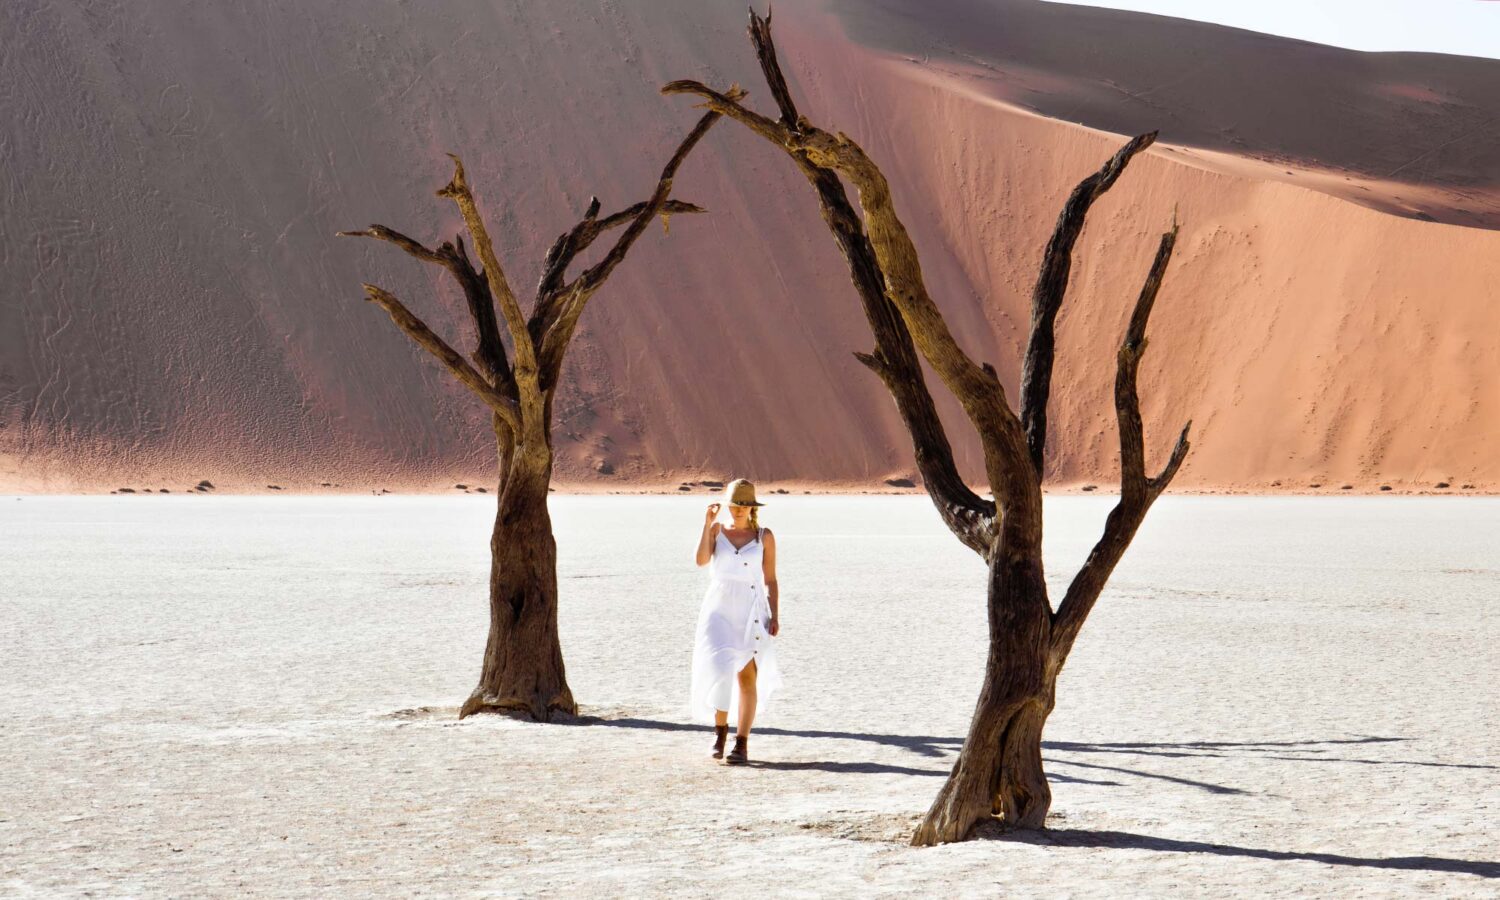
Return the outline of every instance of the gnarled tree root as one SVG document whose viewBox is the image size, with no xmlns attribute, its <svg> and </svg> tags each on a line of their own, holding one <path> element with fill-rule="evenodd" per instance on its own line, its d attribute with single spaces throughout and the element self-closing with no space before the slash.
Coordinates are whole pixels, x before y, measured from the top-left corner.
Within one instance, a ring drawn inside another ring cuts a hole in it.
<svg viewBox="0 0 1500 900">
<path fill-rule="evenodd" d="M 457 716 L 461 720 L 477 713 L 495 714 L 541 722 L 566 721 L 578 717 L 578 708 L 570 692 L 563 696 L 555 696 L 549 699 L 538 697 L 527 699 L 489 695 L 476 691 L 463 704 Z"/>
</svg>

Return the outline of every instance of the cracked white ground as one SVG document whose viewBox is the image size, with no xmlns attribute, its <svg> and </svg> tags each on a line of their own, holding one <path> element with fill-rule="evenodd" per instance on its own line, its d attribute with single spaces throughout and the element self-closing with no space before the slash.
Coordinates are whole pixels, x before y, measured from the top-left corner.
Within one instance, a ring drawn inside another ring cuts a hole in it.
<svg viewBox="0 0 1500 900">
<path fill-rule="evenodd" d="M 938 789 L 963 737 L 981 677 L 985 613 L 980 562 L 944 532 L 924 497 L 771 497 L 763 519 L 779 536 L 785 685 L 750 744 L 757 767 L 730 770 L 709 760 L 710 731 L 682 724 L 692 624 L 705 581 L 690 559 L 706 497 L 554 497 L 560 556 L 562 642 L 571 686 L 593 725 L 556 726 L 452 715 L 476 678 L 486 626 L 485 578 L 493 497 L 5 497 L 0 508 L 0 892 L 9 895 L 455 895 L 618 894 L 1096 896 L 1383 895 L 1493 896 L 1500 873 L 1494 823 L 1500 808 L 1500 718 L 1494 698 L 1500 662 L 1500 499 L 1163 497 L 1115 575 L 1066 669 L 1045 741 L 1054 799 L 1050 833 L 913 851 L 902 843 Z M 1096 536 L 1112 497 L 1049 499 L 1048 578 L 1057 594 Z"/>
</svg>

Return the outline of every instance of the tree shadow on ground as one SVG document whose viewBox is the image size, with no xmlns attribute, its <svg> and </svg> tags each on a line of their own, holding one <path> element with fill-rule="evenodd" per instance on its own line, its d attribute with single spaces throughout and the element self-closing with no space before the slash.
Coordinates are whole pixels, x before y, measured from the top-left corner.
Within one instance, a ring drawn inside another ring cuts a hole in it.
<svg viewBox="0 0 1500 900">
<path fill-rule="evenodd" d="M 1197 853 L 1275 861 L 1302 861 L 1353 867 L 1462 874 L 1489 879 L 1500 878 L 1500 862 L 1457 859 L 1433 856 L 1361 857 L 1333 853 L 1284 851 L 1169 838 L 1118 831 L 1078 829 L 1049 829 L 1042 831 L 1009 831 L 997 821 L 982 823 L 973 834 L 976 839 L 1026 844 L 1109 849 L 1136 849 L 1175 853 Z M 1409 760 L 1375 760 L 1328 755 L 1329 750 L 1350 746 L 1398 743 L 1413 739 L 1397 737 L 1365 736 L 1351 738 L 1252 742 L 1138 742 L 1096 743 L 1043 741 L 1043 749 L 1065 754 L 1101 753 L 1176 758 L 1199 756 L 1224 758 L 1242 754 L 1264 759 L 1358 764 L 1430 766 L 1477 769 L 1500 769 L 1492 765 Z M 963 738 L 764 727 L 755 729 L 756 734 L 818 739 L 861 741 L 908 750 L 926 758 L 955 754 L 963 744 Z M 778 771 L 824 771 L 837 773 L 941 776 L 949 774 L 946 768 L 927 769 L 867 762 L 753 760 L 748 767 Z M 634 717 L 608 718 L 581 715 L 575 724 L 710 734 L 709 726 Z M 1245 794 L 1243 790 L 1127 768 L 1067 759 L 1049 755 L 1048 764 L 1117 771 L 1135 776 L 1165 780 L 1220 794 Z M 1048 781 L 1120 786 L 1120 782 L 1087 779 L 1048 772 Z"/>
<path fill-rule="evenodd" d="M 1043 750 L 1079 754 L 1116 754 L 1170 758 L 1226 758 L 1237 755 L 1253 755 L 1270 760 L 1340 763 L 1379 766 L 1409 766 L 1500 771 L 1500 765 L 1417 760 L 1387 760 L 1329 755 L 1329 750 L 1346 746 L 1395 743 L 1413 740 L 1402 737 L 1365 736 L 1337 739 L 1241 742 L 1092 742 L 1042 741 Z M 754 730 L 758 734 L 820 739 L 863 741 L 903 749 L 923 757 L 941 759 L 959 751 L 964 738 L 761 727 Z M 611 718 L 586 714 L 557 720 L 556 724 L 592 725 L 686 732 L 707 731 L 709 726 L 632 717 Z M 1179 782 L 1219 793 L 1245 793 L 1244 791 L 1116 767 L 1050 756 L 1048 761 L 1081 767 L 1124 772 Z M 424 707 L 394 711 L 385 717 L 400 720 L 445 719 L 456 712 L 456 708 Z M 936 774 L 933 770 L 911 769 L 910 774 Z"/>
<path fill-rule="evenodd" d="M 1399 870 L 1416 870 L 1474 875 L 1483 878 L 1500 878 L 1500 862 L 1455 859 L 1429 856 L 1383 857 L 1358 857 L 1332 853 L 1284 851 L 1167 838 L 1117 831 L 1076 829 L 1050 829 L 1043 831 L 1006 831 L 997 824 L 986 823 L 975 830 L 974 838 L 1037 845 L 1115 849 L 1135 849 L 1180 853 L 1200 853 L 1276 861 L 1306 861 L 1334 865 Z"/>
<path fill-rule="evenodd" d="M 1062 741 L 1043 741 L 1049 768 L 1053 765 L 1120 773 L 1193 787 L 1210 793 L 1231 795 L 1252 793 L 1242 789 L 1133 768 L 1075 759 L 1076 755 L 1103 754 L 1173 758 L 1207 757 L 1211 759 L 1253 754 L 1259 759 L 1368 765 L 1414 766 L 1477 769 L 1500 769 L 1492 765 L 1413 760 L 1381 760 L 1332 755 L 1328 751 L 1348 746 L 1396 743 L 1412 739 L 1400 737 L 1364 736 L 1350 738 L 1251 742 L 1140 742 L 1094 743 Z M 755 729 L 756 734 L 818 739 L 862 741 L 902 749 L 930 759 L 951 758 L 962 746 L 963 738 L 764 727 Z M 688 732 L 708 732 L 708 726 L 633 717 L 609 718 L 584 716 L 576 720 L 578 724 Z M 832 771 L 925 775 L 947 775 L 948 769 L 924 769 L 868 763 L 785 763 L 808 769 L 820 767 Z M 1119 786 L 1119 782 L 1094 780 L 1048 772 L 1049 781 Z"/>
<path fill-rule="evenodd" d="M 908 750 L 922 756 L 940 758 L 957 753 L 963 742 L 962 738 L 949 738 L 763 727 L 754 729 L 756 735 L 775 735 L 805 738 L 865 741 Z M 925 769 L 874 763 L 858 763 L 827 761 L 794 761 L 790 762 L 760 762 L 761 767 L 788 770 L 816 770 L 851 773 L 945 776 L 950 773 L 948 768 Z M 1110 771 L 1191 786 L 1216 794 L 1240 794 L 1249 793 L 1241 789 L 1136 769 L 1063 759 L 1053 757 L 1049 763 Z M 603 718 L 585 716 L 575 720 L 577 724 L 683 732 L 709 732 L 708 726 L 633 717 Z M 1050 782 L 1121 786 L 1119 781 L 1094 779 L 1048 771 L 1047 776 Z"/>
<path fill-rule="evenodd" d="M 924 769 L 876 763 L 827 761 L 790 761 L 750 760 L 747 767 L 779 771 L 823 771 L 837 773 L 870 774 L 891 774 L 921 776 L 947 776 L 950 772 L 945 769 Z M 1111 786 L 1120 786 L 1120 782 L 1084 778 L 1049 772 L 1046 778 L 1053 783 L 1072 783 Z"/>
<path fill-rule="evenodd" d="M 1500 770 L 1500 766 L 1481 764 L 1410 760 L 1382 760 L 1323 755 L 1330 749 L 1343 745 L 1362 745 L 1404 742 L 1411 738 L 1366 736 L 1344 739 L 1231 743 L 1225 742 L 1137 743 L 1128 742 L 1102 744 L 1052 741 L 1043 741 L 1044 749 L 1089 753 L 1117 753 L 1175 758 L 1196 757 L 1225 757 L 1244 754 L 1258 754 L 1261 759 L 1296 761 L 1317 761 L 1372 765 L 1396 765 L 1467 769 Z"/>
<path fill-rule="evenodd" d="M 1322 761 L 1380 765 L 1403 765 L 1500 770 L 1500 766 L 1411 760 L 1373 760 L 1322 755 L 1332 748 L 1348 745 L 1365 745 L 1404 742 L 1413 739 L 1400 737 L 1361 736 L 1352 738 L 1311 740 L 1239 742 L 1090 742 L 1042 741 L 1044 750 L 1078 753 L 1108 753 L 1172 758 L 1199 757 L 1225 757 L 1242 754 L 1256 754 L 1268 759 Z M 930 758 L 943 758 L 957 751 L 963 744 L 964 737 L 949 737 L 757 727 L 755 734 L 808 738 L 863 741 L 899 748 Z M 580 716 L 576 724 L 691 732 L 709 730 L 708 726 L 633 717 L 612 718 Z"/>
</svg>

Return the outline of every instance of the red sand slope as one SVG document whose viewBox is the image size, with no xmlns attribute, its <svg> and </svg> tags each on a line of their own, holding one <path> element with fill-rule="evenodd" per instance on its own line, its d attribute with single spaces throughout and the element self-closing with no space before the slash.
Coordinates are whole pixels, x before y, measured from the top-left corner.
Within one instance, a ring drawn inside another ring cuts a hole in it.
<svg viewBox="0 0 1500 900">
<path fill-rule="evenodd" d="M 448 179 L 447 150 L 463 153 L 514 283 L 533 283 L 544 247 L 598 194 L 608 209 L 640 199 L 693 111 L 655 88 L 675 76 L 746 85 L 763 105 L 738 2 L 489 4 L 483 16 L 449 2 L 392 6 L 229 3 L 191 10 L 159 0 L 116 12 L 55 0 L 0 5 L 0 106 L 11 121 L 0 188 L 0 485 L 20 491 L 187 485 L 206 477 L 223 487 L 430 487 L 485 479 L 493 460 L 482 410 L 360 298 L 360 280 L 386 284 L 457 341 L 467 332 L 460 299 L 438 277 L 384 246 L 332 238 L 333 231 L 379 221 L 431 239 L 455 231 L 458 217 L 431 192 Z M 1178 211 L 1184 237 L 1153 321 L 1142 387 L 1150 450 L 1159 456 L 1184 419 L 1195 420 L 1195 448 L 1177 483 L 1187 488 L 1424 487 L 1440 480 L 1500 489 L 1500 241 L 1500 63 L 1434 55 L 1362 54 L 1154 17 L 1026 2 L 904 2 L 776 6 L 777 35 L 808 114 L 861 140 L 890 175 L 936 293 L 967 345 L 997 366 L 1015 390 L 1028 290 L 1046 234 L 1065 194 L 1130 132 L 1160 126 L 1164 143 L 1137 163 L 1091 218 L 1061 321 L 1052 464 L 1056 482 L 1110 482 L 1116 447 L 1109 396 L 1114 348 L 1158 234 Z M 880 386 L 848 354 L 869 344 L 847 277 L 805 185 L 776 152 L 726 122 L 688 163 L 677 193 L 713 211 L 649 235 L 589 310 L 557 415 L 561 479 L 600 487 L 742 472 L 766 481 L 862 482 L 909 472 L 909 448 Z"/>
</svg>

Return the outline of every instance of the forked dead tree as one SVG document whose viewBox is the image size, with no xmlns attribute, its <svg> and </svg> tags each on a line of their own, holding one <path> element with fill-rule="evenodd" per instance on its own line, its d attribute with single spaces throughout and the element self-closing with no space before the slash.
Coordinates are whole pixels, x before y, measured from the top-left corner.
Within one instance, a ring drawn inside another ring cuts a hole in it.
<svg viewBox="0 0 1500 900">
<path fill-rule="evenodd" d="M 1073 249 L 1090 206 L 1114 184 L 1133 157 L 1154 142 L 1154 133 L 1136 137 L 1072 191 L 1047 245 L 1032 299 L 1031 331 L 1024 361 L 1019 416 L 1012 408 L 993 366 L 973 360 L 958 344 L 925 286 L 917 252 L 896 210 L 883 172 L 851 138 L 820 129 L 797 112 L 778 62 L 767 18 L 751 13 L 750 36 L 780 117 L 774 119 L 744 107 L 739 91 L 721 93 L 695 81 L 671 82 L 663 93 L 698 95 L 707 109 L 733 119 L 786 152 L 816 190 L 823 216 L 846 260 L 876 342 L 873 352 L 855 354 L 887 386 L 911 435 L 917 464 L 933 501 L 949 529 L 988 563 L 989 645 L 985 678 L 966 739 L 952 772 L 911 841 L 918 846 L 963 840 L 980 821 L 995 815 L 1012 827 L 1042 828 L 1051 800 L 1041 755 L 1041 732 L 1054 705 L 1056 680 L 1084 622 L 1152 503 L 1176 474 L 1189 447 L 1185 425 L 1161 473 L 1147 477 L 1136 380 L 1148 319 L 1173 250 L 1178 227 L 1163 235 L 1118 352 L 1115 397 L 1121 448 L 1121 494 L 1101 537 L 1054 610 L 1042 573 L 1042 491 L 1047 402 L 1053 369 L 1055 320 L 1067 287 Z M 993 503 L 978 496 L 963 483 L 920 369 L 918 351 L 960 403 L 980 441 Z M 857 189 L 863 221 L 850 204 L 841 178 Z"/>
<path fill-rule="evenodd" d="M 703 211 L 695 205 L 669 199 L 674 177 L 684 159 L 720 117 L 715 111 L 704 114 L 665 165 L 651 198 L 601 218 L 599 199 L 593 198 L 581 222 L 557 238 L 548 251 L 529 317 L 523 312 L 499 262 L 458 156 L 452 181 L 437 194 L 456 202 L 482 268 L 471 263 L 462 234 L 432 249 L 384 225 L 339 234 L 388 241 L 418 259 L 447 269 L 462 290 L 477 333 L 472 365 L 389 292 L 373 284 L 364 284 L 367 298 L 384 309 L 399 328 L 430 353 L 491 409 L 498 459 L 497 514 L 491 539 L 490 626 L 479 683 L 461 708 L 460 718 L 482 711 L 522 714 L 543 722 L 557 714 L 576 715 L 577 707 L 567 683 L 558 634 L 556 548 L 548 507 L 548 491 L 553 468 L 552 411 L 566 353 L 584 309 L 655 217 Z M 625 228 L 602 258 L 569 281 L 567 269 L 599 236 L 621 226 Z M 513 358 L 508 355 L 499 324 L 502 320 Z"/>
</svg>

